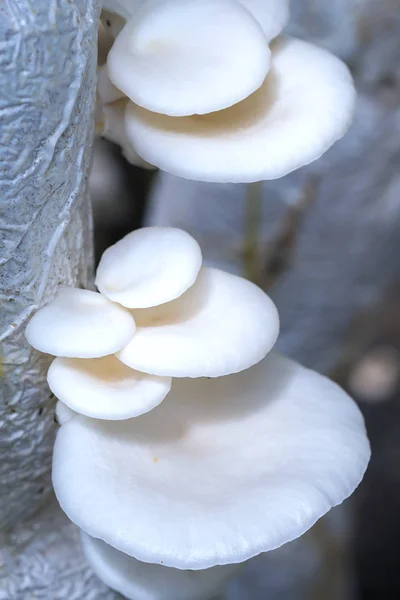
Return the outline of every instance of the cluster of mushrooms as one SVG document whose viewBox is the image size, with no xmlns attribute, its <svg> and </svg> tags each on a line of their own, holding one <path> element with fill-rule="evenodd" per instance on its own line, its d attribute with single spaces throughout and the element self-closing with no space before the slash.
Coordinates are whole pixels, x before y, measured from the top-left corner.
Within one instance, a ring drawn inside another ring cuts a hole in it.
<svg viewBox="0 0 400 600">
<path fill-rule="evenodd" d="M 113 38 L 105 63 L 98 70 L 97 132 L 119 144 L 127 161 L 143 167 L 158 168 L 184 178 L 216 182 L 252 182 L 277 178 L 317 159 L 347 131 L 352 119 L 356 97 L 352 78 L 345 64 L 328 52 L 304 41 L 280 34 L 289 17 L 289 0 L 103 0 L 103 22 Z"/>
<path fill-rule="evenodd" d="M 56 411 L 60 426 L 54 447 L 53 486 L 62 509 L 81 530 L 83 550 L 91 567 L 105 583 L 131 600 L 205 600 L 215 595 L 241 563 L 299 537 L 330 509 L 350 495 L 362 479 L 369 460 L 370 450 L 361 414 L 351 398 L 333 382 L 272 351 L 278 335 L 279 321 L 275 304 L 261 289 L 245 279 L 203 265 L 200 247 L 188 233 L 176 228 L 149 227 L 133 232 L 104 252 L 95 276 L 98 292 L 62 287 L 53 301 L 33 315 L 25 335 L 35 349 L 56 356 L 48 372 L 48 384 L 58 400 Z M 113 37 L 105 63 L 98 68 L 97 131 L 119 144 L 127 160 L 142 167 L 158 168 L 188 179 L 221 182 L 252 182 L 280 177 L 318 158 L 348 130 L 352 117 L 356 93 L 347 66 L 329 53 L 301 40 L 279 36 L 288 19 L 288 0 L 104 0 L 102 19 Z"/>
<path fill-rule="evenodd" d="M 352 493 L 364 474 L 370 453 L 362 416 L 352 399 L 335 383 L 272 351 L 278 335 L 279 319 L 275 305 L 265 292 L 244 278 L 202 265 L 201 248 L 189 234 L 177 228 L 147 227 L 131 233 L 104 252 L 96 273 L 97 292 L 73 288 L 61 288 L 54 299 L 34 315 L 26 330 L 27 341 L 36 349 L 56 356 L 48 372 L 48 384 L 58 400 L 57 413 L 61 427 L 56 438 L 53 461 L 53 484 L 60 506 L 82 532 L 82 548 L 92 568 L 105 583 L 131 600 L 203 600 L 214 596 L 241 563 L 262 552 L 269 551 L 303 534 L 316 520 Z"/>
</svg>

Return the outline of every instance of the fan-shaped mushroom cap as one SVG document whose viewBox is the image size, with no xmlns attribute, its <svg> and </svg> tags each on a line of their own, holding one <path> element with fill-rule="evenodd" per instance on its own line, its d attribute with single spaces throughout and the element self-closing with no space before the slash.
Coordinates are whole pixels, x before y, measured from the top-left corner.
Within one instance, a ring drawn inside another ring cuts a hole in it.
<svg viewBox="0 0 400 600">
<path fill-rule="evenodd" d="M 340 503 L 352 493 L 364 474 L 370 455 L 363 419 L 356 405 L 344 391 L 328 379 L 278 355 L 271 354 L 256 366 L 239 374 L 216 379 L 176 380 L 168 397 L 154 410 L 136 419 L 115 422 L 95 420 L 77 416 L 59 430 L 55 445 L 53 464 L 53 485 L 62 508 L 73 522 L 89 534 L 142 561 L 183 569 L 204 569 L 212 566 L 242 562 L 257 554 L 271 550 L 301 535 L 332 507 Z"/>
<path fill-rule="evenodd" d="M 268 41 L 269 41 L 276 37 L 283 29 L 289 19 L 289 0 L 238 0 L 253 16 L 261 26 Z"/>
<path fill-rule="evenodd" d="M 61 401 L 57 401 L 55 409 L 55 416 L 56 420 L 59 425 L 63 425 L 73 418 L 73 417 L 77 415 L 75 411 L 71 409 L 62 402 Z"/>
<path fill-rule="evenodd" d="M 82 359 L 60 358 L 55 359 L 49 368 L 47 380 L 51 391 L 68 407 L 78 413 L 94 418 L 112 420 L 129 419 L 150 411 L 163 400 L 170 390 L 171 386 L 171 379 L 166 377 L 157 377 L 138 372 L 125 366 L 112 355 L 95 359 Z"/>
<path fill-rule="evenodd" d="M 144 2 L 116 39 L 107 57 L 108 74 L 112 82 L 134 102 L 152 111 L 174 116 L 202 114 L 223 109 L 244 99 L 261 86 L 269 69 L 270 53 L 268 42 L 260 26 L 251 13 L 234 0 L 149 0 Z"/>
<path fill-rule="evenodd" d="M 133 314 L 137 325 L 136 336 L 116 355 L 121 361 L 132 368 L 157 375 L 165 375 L 175 377 L 218 377 L 243 370 L 260 361 L 273 347 L 279 333 L 279 317 L 274 303 L 261 289 L 245 279 L 216 269 L 202 268 L 195 284 L 183 295 L 175 301 L 150 309 L 134 310 Z"/>
<path fill-rule="evenodd" d="M 136 331 L 135 323 L 131 314 L 124 308 L 115 304 L 97 292 L 74 288 L 60 288 L 57 293 L 54 300 L 39 310 L 30 320 L 25 333 L 27 341 L 37 350 L 57 356 L 80 358 L 94 358 L 112 354 L 127 344 Z"/>
<path fill-rule="evenodd" d="M 106 250 L 102 256 L 97 270 L 95 282 L 100 292 L 112 300 L 131 308 L 139 308 L 150 307 L 168 302 L 183 294 L 195 281 L 201 267 L 202 257 L 200 246 L 193 237 L 181 229 L 170 227 L 146 227 L 132 232 Z"/>
<path fill-rule="evenodd" d="M 84 554 L 92 569 L 105 584 L 117 591 L 129 600 L 207 600 L 218 593 L 230 577 L 234 575 L 238 568 L 236 564 L 195 571 L 185 571 L 141 562 L 119 551 L 100 540 L 81 532 L 81 541 Z"/>
<path fill-rule="evenodd" d="M 297 39 L 281 39 L 274 43 L 272 51 L 272 67 L 261 88 L 247 99 L 226 110 L 207 115 L 177 118 L 154 113 L 129 103 L 125 114 L 127 137 L 145 159 L 167 172 L 190 179 L 220 182 L 248 182 L 278 178 L 317 159 L 339 138 L 345 133 L 351 122 L 355 100 L 355 93 L 350 73 L 344 63 L 324 50 Z"/>
</svg>

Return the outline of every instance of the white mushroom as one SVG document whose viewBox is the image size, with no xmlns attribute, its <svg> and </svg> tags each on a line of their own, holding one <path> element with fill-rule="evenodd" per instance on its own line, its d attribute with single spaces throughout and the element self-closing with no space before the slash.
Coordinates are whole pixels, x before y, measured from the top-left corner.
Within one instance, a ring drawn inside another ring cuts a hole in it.
<svg viewBox="0 0 400 600">
<path fill-rule="evenodd" d="M 144 2 L 117 37 L 107 57 L 108 73 L 111 81 L 135 103 L 152 111 L 174 116 L 202 114 L 226 108 L 246 98 L 261 86 L 269 69 L 270 61 L 270 51 L 267 40 L 259 24 L 242 4 L 231 0 L 149 0 Z"/>
<path fill-rule="evenodd" d="M 124 98 L 124 94 L 110 81 L 108 74 L 107 66 L 108 65 L 104 64 L 97 68 L 97 91 L 101 104 L 111 103 Z M 124 113 L 125 106 L 124 104 L 122 114 Z"/>
<path fill-rule="evenodd" d="M 348 395 L 330 380 L 279 355 L 271 354 L 259 364 L 242 373 L 218 379 L 176 380 L 167 399 L 154 410 L 138 418 L 124 421 L 103 421 L 77 416 L 61 427 L 56 438 L 53 462 L 53 484 L 60 505 L 71 520 L 87 533 L 142 561 L 182 569 L 204 569 L 215 566 L 242 562 L 260 553 L 271 550 L 301 535 L 332 507 L 340 503 L 352 493 L 361 480 L 369 460 L 370 450 L 361 413 Z"/>
<path fill-rule="evenodd" d="M 279 317 L 274 303 L 261 289 L 245 279 L 216 269 L 202 268 L 195 284 L 184 294 L 172 302 L 152 308 L 131 311 L 137 324 L 137 333 L 126 346 L 115 355 L 126 365 L 144 372 L 175 377 L 218 377 L 243 370 L 260 361 L 273 347 L 279 333 Z"/>
<path fill-rule="evenodd" d="M 130 102 L 126 112 L 126 134 L 131 143 L 145 159 L 162 169 L 176 175 L 190 179 L 220 182 L 248 182 L 278 178 L 318 158 L 339 138 L 345 133 L 351 123 L 355 101 L 355 93 L 351 76 L 346 66 L 337 58 L 325 51 L 305 42 L 294 39 L 280 39 L 275 42 L 272 49 L 272 67 L 261 88 L 247 99 L 226 110 L 206 115 L 176 118 L 151 112 Z"/>
<path fill-rule="evenodd" d="M 283 29 L 289 19 L 289 0 L 238 0 L 253 16 L 261 26 L 268 41 L 269 41 L 276 37 Z"/>
<path fill-rule="evenodd" d="M 230 565 L 203 570 L 193 571 L 185 571 L 141 562 L 119 551 L 100 540 L 81 532 L 81 541 L 84 554 L 89 564 L 98 577 L 107 585 L 121 594 L 129 600 L 207 600 L 217 594 L 223 587 L 229 578 L 233 576 L 238 569 L 237 565 Z"/>
<path fill-rule="evenodd" d="M 171 378 L 151 376 L 131 369 L 124 365 L 113 356 L 108 356 L 103 358 L 87 359 L 55 358 L 49 369 L 47 380 L 50 388 L 54 395 L 73 411 L 94 418 L 112 420 L 126 419 L 138 416 L 151 410 L 163 400 L 170 390 L 171 386 Z"/>
<path fill-rule="evenodd" d="M 61 401 L 57 401 L 55 409 L 55 416 L 56 420 L 59 425 L 63 425 L 73 418 L 73 417 L 77 415 L 75 411 L 71 409 L 62 402 Z"/>
<path fill-rule="evenodd" d="M 128 139 L 126 135 L 125 112 L 127 101 L 125 98 L 108 104 L 98 105 L 98 108 L 101 112 L 102 117 L 98 119 L 97 133 L 107 139 L 119 145 L 123 155 L 130 164 L 150 170 L 156 168 L 143 159 L 135 150 L 132 144 Z"/>
<path fill-rule="evenodd" d="M 39 310 L 31 319 L 26 329 L 25 336 L 30 345 L 42 352 L 64 357 L 85 358 L 94 358 L 112 354 L 126 345 L 135 333 L 135 323 L 133 317 L 126 309 L 113 303 L 99 293 L 75 288 L 60 288 L 57 293 L 54 300 Z"/>
<path fill-rule="evenodd" d="M 95 282 L 100 292 L 112 300 L 131 308 L 139 308 L 150 307 L 168 302 L 182 295 L 195 281 L 201 267 L 202 257 L 200 246 L 191 235 L 180 229 L 169 227 L 147 227 L 132 232 L 114 245 L 107 249 L 102 256 L 97 270 Z"/>
</svg>

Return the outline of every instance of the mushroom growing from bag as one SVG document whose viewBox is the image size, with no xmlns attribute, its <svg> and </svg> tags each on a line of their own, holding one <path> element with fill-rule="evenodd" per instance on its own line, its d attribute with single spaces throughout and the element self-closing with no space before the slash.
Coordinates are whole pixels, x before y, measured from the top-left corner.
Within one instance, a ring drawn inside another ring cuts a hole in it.
<svg viewBox="0 0 400 600">
<path fill-rule="evenodd" d="M 145 415 L 125 421 L 101 421 L 76 415 L 60 428 L 55 442 L 53 465 L 53 484 L 60 505 L 72 521 L 88 534 L 141 561 L 181 569 L 206 569 L 213 566 L 240 563 L 260 553 L 271 550 L 301 535 L 332 507 L 340 503 L 354 491 L 364 474 L 370 454 L 362 416 L 354 403 L 342 389 L 328 379 L 272 352 L 257 365 L 240 373 L 215 379 L 181 379 L 174 381 L 171 392 L 160 406 Z"/>
<path fill-rule="evenodd" d="M 93 568 L 109 586 L 136 600 L 173 600 L 206 597 L 231 573 L 230 567 L 273 549 L 303 534 L 327 511 L 347 498 L 360 482 L 371 456 L 362 416 L 352 399 L 332 381 L 271 351 L 278 335 L 279 321 L 275 304 L 260 288 L 242 278 L 202 266 L 201 250 L 194 238 L 179 229 L 150 227 L 131 233 L 106 251 L 100 262 L 95 280 L 101 293 L 64 289 L 31 319 L 26 338 L 38 348 L 57 355 L 48 372 L 48 383 L 59 400 L 56 411 L 60 428 L 56 440 L 53 459 L 53 485 L 62 510 L 82 529 L 85 554 Z M 189 593 L 191 582 L 197 587 Z"/>
<path fill-rule="evenodd" d="M 152 165 L 176 175 L 190 179 L 220 182 L 251 182 L 278 178 L 319 158 L 337 140 L 344 135 L 351 123 L 355 104 L 355 92 L 351 76 L 345 64 L 328 52 L 308 43 L 293 38 L 277 37 L 288 19 L 288 2 L 277 0 L 150 0 L 146 2 L 125 1 L 113 9 L 127 19 L 126 25 L 117 36 L 108 56 L 106 69 L 112 83 L 128 97 L 125 114 L 125 135 L 132 149 Z"/>
</svg>

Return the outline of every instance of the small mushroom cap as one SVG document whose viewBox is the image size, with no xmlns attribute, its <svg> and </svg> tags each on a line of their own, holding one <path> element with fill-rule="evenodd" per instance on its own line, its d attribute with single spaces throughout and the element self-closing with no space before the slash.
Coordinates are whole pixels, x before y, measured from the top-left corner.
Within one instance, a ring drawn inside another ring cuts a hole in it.
<svg viewBox="0 0 400 600">
<path fill-rule="evenodd" d="M 150 307 L 168 302 L 183 294 L 195 281 L 201 267 L 202 257 L 200 246 L 193 237 L 181 229 L 170 227 L 145 227 L 130 233 L 105 251 L 101 259 L 97 270 L 95 283 L 100 292 L 112 300 L 131 308 L 139 308 Z"/>
<path fill-rule="evenodd" d="M 134 320 L 131 314 L 124 308 L 115 304 L 97 292 L 74 288 L 60 288 L 57 293 L 54 300 L 39 310 L 31 319 L 26 329 L 25 335 L 29 344 L 39 351 L 57 356 L 80 358 L 94 358 L 112 354 L 127 344 L 134 334 L 136 329 Z"/>
<path fill-rule="evenodd" d="M 77 415 L 75 411 L 71 409 L 62 402 L 61 401 L 57 401 L 55 409 L 55 416 L 56 420 L 59 425 L 63 425 Z"/>
<path fill-rule="evenodd" d="M 104 104 L 111 103 L 124 98 L 124 94 L 111 82 L 109 78 L 106 63 L 97 68 L 97 92 L 101 103 Z"/>
<path fill-rule="evenodd" d="M 340 503 L 352 493 L 363 477 L 371 453 L 361 413 L 348 395 L 330 380 L 272 352 L 259 364 L 239 374 L 215 379 L 175 380 L 168 398 L 154 410 L 136 419 L 116 422 L 94 420 L 79 416 L 64 425 L 57 434 L 53 462 L 53 484 L 61 506 L 71 520 L 89 534 L 142 561 L 183 569 L 204 569 L 212 566 L 242 562 L 260 553 L 274 549 L 301 535 L 332 507 Z"/>
<path fill-rule="evenodd" d="M 273 45 L 271 69 L 260 89 L 244 101 L 218 113 L 193 117 L 173 118 L 148 111 L 129 102 L 126 112 L 127 137 L 145 159 L 163 170 L 188 179 L 219 182 L 249 182 L 279 178 L 317 159 L 338 139 L 343 136 L 351 123 L 355 102 L 355 92 L 351 76 L 345 64 L 326 51 L 302 41 L 290 38 L 277 40 Z"/>
<path fill-rule="evenodd" d="M 246 9 L 237 2 L 230 0 L 148 0 L 139 9 L 117 37 L 107 57 L 108 72 L 111 81 L 135 103 L 149 110 L 173 116 L 202 114 L 223 109 L 244 99 L 262 85 L 270 65 L 270 51 L 267 40 L 259 24 Z"/>
<path fill-rule="evenodd" d="M 272 349 L 279 332 L 279 317 L 274 303 L 260 288 L 243 278 L 216 269 L 202 268 L 195 284 L 183 295 L 175 301 L 154 308 L 133 311 L 137 329 L 136 336 L 116 355 L 124 364 L 144 372 L 175 377 L 218 377 L 243 370 L 260 361 Z"/>
<path fill-rule="evenodd" d="M 268 41 L 272 40 L 274 38 L 280 33 L 287 23 L 289 19 L 290 8 L 289 4 L 289 0 L 238 0 L 253 16 L 261 26 Z"/>
<path fill-rule="evenodd" d="M 171 385 L 171 378 L 151 376 L 126 367 L 112 355 L 101 358 L 93 359 L 82 359 L 60 358 L 55 359 L 49 369 L 47 379 L 51 391 L 68 407 L 78 413 L 94 418 L 112 420 L 129 419 L 150 411 L 162 401 L 170 391 Z"/>
<path fill-rule="evenodd" d="M 119 551 L 100 540 L 81 532 L 81 541 L 84 554 L 89 564 L 98 577 L 107 585 L 121 594 L 129 600 L 207 600 L 218 593 L 230 577 L 234 575 L 238 569 L 237 565 L 230 565 L 203 570 L 193 571 L 185 571 L 141 562 Z"/>
</svg>

